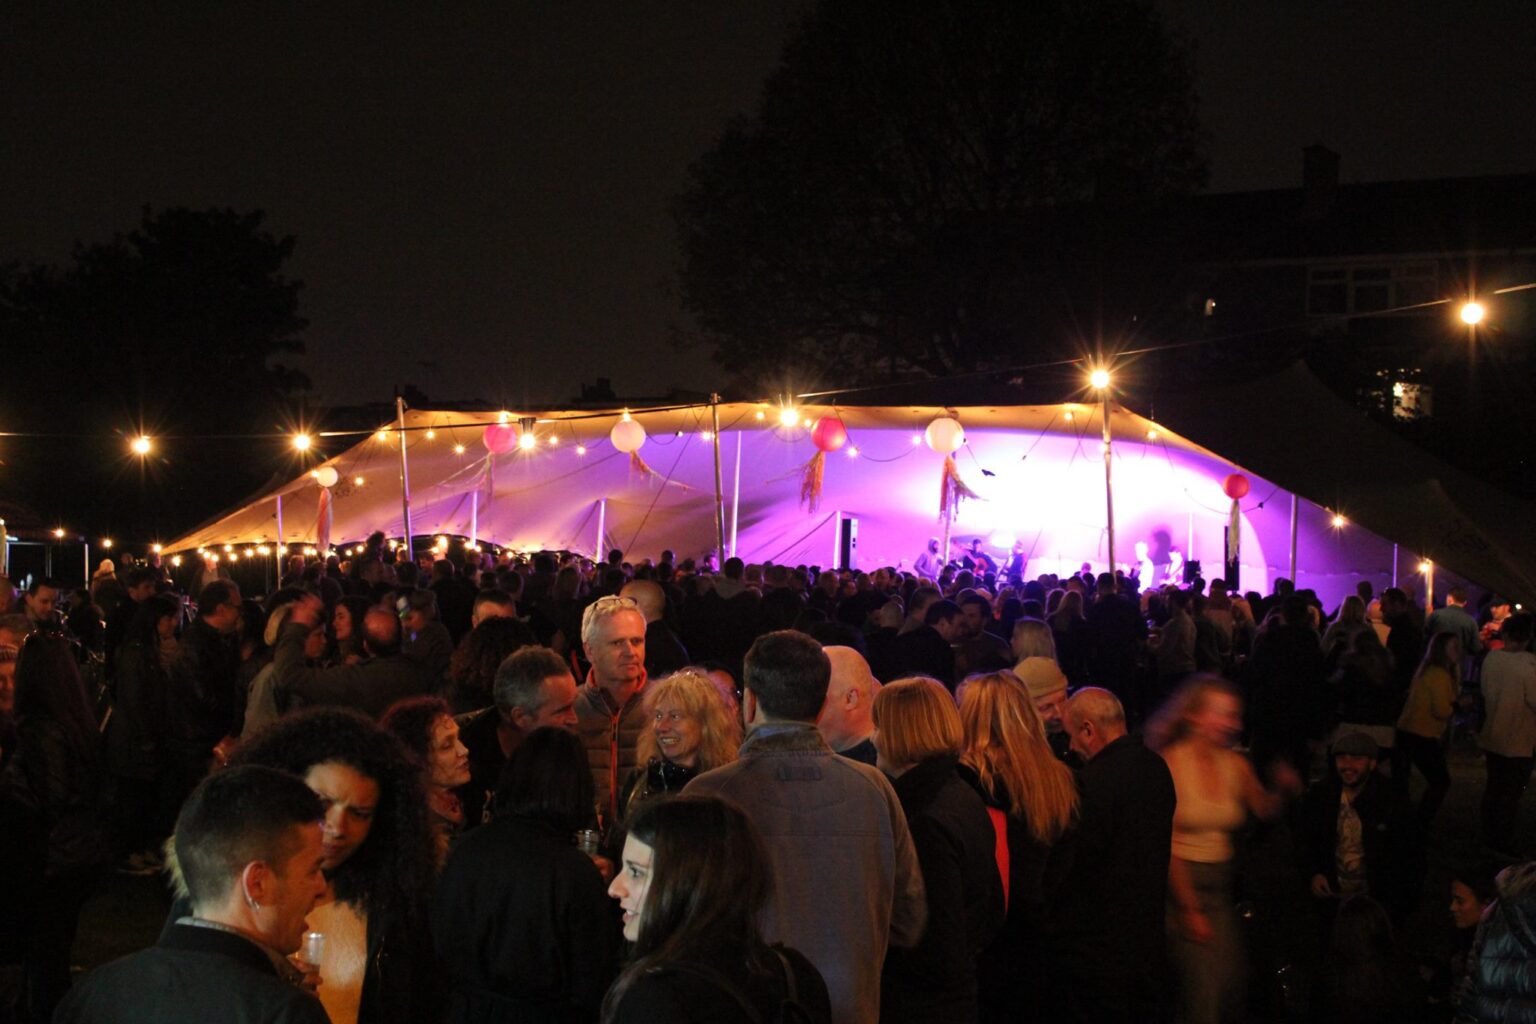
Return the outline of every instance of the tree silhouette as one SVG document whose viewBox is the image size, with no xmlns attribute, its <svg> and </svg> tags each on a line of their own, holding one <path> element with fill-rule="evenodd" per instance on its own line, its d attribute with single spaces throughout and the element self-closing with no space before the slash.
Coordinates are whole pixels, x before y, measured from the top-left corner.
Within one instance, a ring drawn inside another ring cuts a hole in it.
<svg viewBox="0 0 1536 1024">
<path fill-rule="evenodd" d="M 790 367 L 804 379 L 857 380 L 876 375 L 940 375 L 1013 362 L 1041 348 L 1042 328 L 1103 308 L 1098 295 L 1117 253 L 1116 211 L 1200 187 L 1205 175 L 1189 59 L 1148 3 L 1134 0 L 822 0 L 794 31 L 753 115 L 736 120 L 694 167 L 673 211 L 681 241 L 681 293 L 724 368 L 756 384 Z M 1098 220 L 1059 214 L 1087 206 Z"/>
<path fill-rule="evenodd" d="M 3 442 L 7 484 L 45 515 L 68 516 L 72 527 L 140 536 L 165 535 L 204 516 L 268 478 L 276 463 L 252 456 L 252 447 L 194 441 L 194 437 L 249 434 L 278 429 L 287 404 L 309 384 L 303 374 L 276 360 L 304 352 L 300 334 L 308 324 L 297 312 L 301 284 L 282 275 L 296 240 L 264 231 L 262 212 L 174 209 L 146 211 L 138 228 L 107 243 L 77 245 L 67 266 L 13 266 L 0 275 L 0 340 L 14 357 L 0 377 L 0 429 L 68 435 L 57 440 L 15 439 Z M 126 458 L 126 438 L 140 429 L 157 436 L 183 435 L 187 440 L 163 447 L 146 465 Z"/>
</svg>

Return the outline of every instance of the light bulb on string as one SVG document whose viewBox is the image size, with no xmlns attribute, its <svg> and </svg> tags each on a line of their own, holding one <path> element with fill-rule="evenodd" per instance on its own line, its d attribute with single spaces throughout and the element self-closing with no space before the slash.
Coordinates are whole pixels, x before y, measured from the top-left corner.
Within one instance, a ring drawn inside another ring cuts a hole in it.
<svg viewBox="0 0 1536 1024">
<path fill-rule="evenodd" d="M 1481 303 L 1475 300 L 1469 300 L 1460 307 L 1459 314 L 1461 321 L 1469 326 L 1474 326 L 1482 322 L 1486 314 L 1486 309 Z"/>
<path fill-rule="evenodd" d="M 300 452 L 305 452 L 309 451 L 313 443 L 312 437 L 306 433 L 298 433 L 293 436 L 292 440 L 292 444 L 295 449 Z"/>
<path fill-rule="evenodd" d="M 454 455 L 461 455 L 465 454 L 466 450 L 465 446 L 462 444 L 455 444 L 453 448 Z"/>
<path fill-rule="evenodd" d="M 1106 369 L 1100 368 L 1092 371 L 1089 378 L 1090 385 L 1097 390 L 1103 390 L 1109 387 L 1111 380 L 1109 372 Z"/>
<path fill-rule="evenodd" d="M 430 429 L 425 431 L 425 435 L 424 435 L 427 440 L 435 440 L 436 435 L 435 429 Z"/>
<path fill-rule="evenodd" d="M 133 453 L 143 457 L 151 452 L 153 445 L 151 438 L 146 435 L 139 435 L 132 440 L 130 446 Z"/>
</svg>

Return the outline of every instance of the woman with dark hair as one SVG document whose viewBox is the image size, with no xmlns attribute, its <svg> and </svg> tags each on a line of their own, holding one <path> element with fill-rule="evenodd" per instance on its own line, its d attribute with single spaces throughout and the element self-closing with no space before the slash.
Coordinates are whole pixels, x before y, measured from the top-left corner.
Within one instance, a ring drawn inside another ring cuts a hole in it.
<svg viewBox="0 0 1536 1024">
<path fill-rule="evenodd" d="M 109 856 L 100 802 L 101 755 L 97 725 L 87 701 L 70 641 L 55 634 L 32 634 L 22 643 L 15 670 L 16 749 L 0 778 L 0 799 L 38 824 L 26 834 L 38 843 L 34 860 L 42 863 L 42 876 L 28 929 L 29 941 L 25 959 L 27 1020 L 46 1022 L 70 985 L 69 958 L 81 909 Z"/>
<path fill-rule="evenodd" d="M 260 765 L 302 776 L 325 804 L 322 867 L 331 886 L 327 900 L 308 915 L 309 928 L 326 936 L 319 995 L 333 1024 L 391 1022 L 404 1024 L 441 1019 L 441 1005 L 431 987 L 436 974 L 427 928 L 427 905 L 434 873 L 433 850 L 419 768 L 398 740 L 362 714 L 348 709 L 321 707 L 292 713 L 251 738 L 231 757 L 231 765 Z"/>
<path fill-rule="evenodd" d="M 1330 948 L 1317 983 L 1310 1019 L 1328 1024 L 1411 1024 L 1428 1019 L 1428 1008 L 1423 985 L 1409 961 L 1398 948 L 1385 907 L 1365 894 L 1348 896 L 1340 906 L 1334 922 Z"/>
<path fill-rule="evenodd" d="M 127 869 L 135 873 L 155 873 L 163 864 L 159 844 L 172 830 L 176 813 L 174 782 L 166 775 L 169 765 L 166 758 L 167 724 L 171 719 L 171 683 L 163 646 L 166 638 L 174 638 L 182 607 L 177 597 L 157 593 L 139 604 L 124 634 L 124 640 L 116 656 L 113 709 L 105 733 L 106 762 L 114 784 L 120 848 L 128 856 Z"/>
<path fill-rule="evenodd" d="M 370 606 L 369 598 L 349 594 L 339 600 L 332 611 L 331 630 L 332 642 L 327 661 L 332 665 L 355 664 L 365 658 L 363 621 Z"/>
<path fill-rule="evenodd" d="M 595 1021 L 604 993 L 616 974 L 621 946 L 598 866 L 573 843 L 576 831 L 593 827 L 594 786 L 581 739 L 565 730 L 547 727 L 533 730 L 512 753 L 495 799 L 498 817 L 470 832 L 452 849 L 439 884 L 431 922 L 437 951 L 450 976 L 448 1019 L 456 1024 L 514 1020 L 531 1024 Z"/>
<path fill-rule="evenodd" d="M 826 984 L 814 966 L 798 951 L 763 941 L 758 919 L 771 894 L 772 871 L 760 839 L 747 816 L 733 804 L 714 797 L 684 795 L 643 804 L 631 822 L 620 866 L 608 890 L 624 911 L 623 936 L 633 942 L 634 957 L 603 1000 L 603 1024 L 775 1021 L 785 1018 L 827 1023 L 832 1018 Z M 786 1002 L 796 1004 L 804 1013 L 797 1018 L 782 1016 Z"/>
<path fill-rule="evenodd" d="M 381 725 L 401 740 L 422 771 L 430 823 L 433 829 L 438 867 L 445 863 L 451 839 L 463 828 L 465 820 L 464 809 L 454 790 L 470 781 L 468 750 L 459 739 L 459 728 L 446 701 L 438 697 L 424 696 L 401 700 L 392 705 L 381 718 Z"/>
<path fill-rule="evenodd" d="M 518 619 L 498 616 L 483 621 L 465 636 L 453 654 L 449 664 L 447 696 L 456 715 L 488 708 L 493 702 L 494 681 L 497 669 L 506 658 L 522 648 L 537 643 L 533 632 L 527 624 Z"/>
</svg>

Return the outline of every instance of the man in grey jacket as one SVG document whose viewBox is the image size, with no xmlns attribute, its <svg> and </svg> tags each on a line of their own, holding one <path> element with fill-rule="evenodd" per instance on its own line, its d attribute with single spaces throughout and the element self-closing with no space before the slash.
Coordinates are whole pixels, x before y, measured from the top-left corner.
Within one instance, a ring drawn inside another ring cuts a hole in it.
<svg viewBox="0 0 1536 1024">
<path fill-rule="evenodd" d="M 749 727 L 740 760 L 697 777 L 686 791 L 722 796 L 743 808 L 760 831 L 774 869 L 774 892 L 764 916 L 764 937 L 797 948 L 818 968 L 828 985 L 835 1024 L 875 1024 L 879 1017 L 880 973 L 888 945 L 911 946 L 919 940 L 928 915 L 923 880 L 903 810 L 890 783 L 878 769 L 835 755 L 816 729 L 832 670 L 827 656 L 811 637 L 792 631 L 777 631 L 758 638 L 745 660 L 744 714 Z"/>
</svg>

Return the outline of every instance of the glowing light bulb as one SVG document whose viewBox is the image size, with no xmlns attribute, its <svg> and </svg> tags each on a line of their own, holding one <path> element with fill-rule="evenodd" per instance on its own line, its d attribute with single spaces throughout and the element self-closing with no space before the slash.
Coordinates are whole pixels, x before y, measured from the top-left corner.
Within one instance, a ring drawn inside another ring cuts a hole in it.
<svg viewBox="0 0 1536 1024">
<path fill-rule="evenodd" d="M 798 411 L 791 406 L 786 406 L 780 410 L 778 418 L 781 426 L 788 428 L 792 428 L 798 425 L 800 421 L 800 415 Z"/>
<path fill-rule="evenodd" d="M 578 444 L 575 450 L 578 456 L 583 456 L 587 453 L 587 449 L 585 445 Z"/>
<path fill-rule="evenodd" d="M 1109 387 L 1110 383 L 1110 376 L 1107 370 L 1101 369 L 1095 369 L 1090 375 L 1090 383 L 1092 387 L 1098 390 L 1102 390 Z"/>
<path fill-rule="evenodd" d="M 311 449 L 313 441 L 310 435 L 303 433 L 295 434 L 292 440 L 293 447 L 300 452 L 305 452 Z"/>
<path fill-rule="evenodd" d="M 1331 518 L 1331 523 L 1334 528 L 1341 528 L 1345 526 L 1347 522 L 1346 517 L 1341 514 L 1334 514 Z"/>
<path fill-rule="evenodd" d="M 1459 314 L 1462 321 L 1469 326 L 1478 324 L 1484 319 L 1486 312 L 1485 307 L 1477 301 L 1467 301 L 1460 309 Z"/>
<path fill-rule="evenodd" d="M 758 410 L 755 415 L 755 420 L 761 421 L 765 420 L 765 412 L 762 410 Z"/>
<path fill-rule="evenodd" d="M 1418 570 L 1421 574 L 1425 574 L 1429 573 L 1432 567 L 1431 562 L 1427 560 L 1422 560 L 1418 565 Z"/>
<path fill-rule="evenodd" d="M 548 439 L 548 445 L 552 447 L 558 446 L 559 442 L 558 436 L 551 434 Z"/>
<path fill-rule="evenodd" d="M 230 561 L 235 562 L 239 560 L 240 556 L 238 552 L 231 552 L 228 557 Z"/>
<path fill-rule="evenodd" d="M 859 448 L 855 445 L 851 445 L 846 449 L 848 457 L 853 458 L 857 458 L 859 454 Z"/>
<path fill-rule="evenodd" d="M 434 440 L 436 436 L 436 433 L 434 429 L 428 429 L 425 433 L 425 438 L 428 440 Z"/>
<path fill-rule="evenodd" d="M 712 431 L 708 430 L 703 430 L 700 435 L 702 441 L 708 442 L 713 441 L 714 435 Z"/>
<path fill-rule="evenodd" d="M 510 412 L 503 410 L 498 413 L 498 422 L 503 424 L 508 422 L 510 420 L 511 416 Z"/>
<path fill-rule="evenodd" d="M 1147 433 L 1147 441 L 1156 441 L 1159 435 L 1157 429 L 1150 429 Z"/>
<path fill-rule="evenodd" d="M 466 449 L 463 444 L 455 444 L 453 450 L 455 455 L 461 455 L 465 454 Z"/>
<path fill-rule="evenodd" d="M 229 544 L 225 544 L 222 550 L 226 553 L 233 551 L 233 546 Z"/>
<path fill-rule="evenodd" d="M 1074 418 L 1074 414 L 1071 410 L 1064 413 L 1064 418 L 1066 422 L 1073 422 Z"/>
<path fill-rule="evenodd" d="M 518 447 L 523 450 L 531 450 L 536 446 L 537 442 L 535 435 L 531 432 L 526 432 L 519 435 L 518 440 Z"/>
<path fill-rule="evenodd" d="M 353 482 L 355 486 L 363 486 L 365 482 L 365 478 L 361 476 L 357 476 L 353 478 Z"/>
<path fill-rule="evenodd" d="M 152 552 L 156 554 L 160 554 L 163 549 L 162 545 L 158 543 L 153 543 L 151 547 Z"/>
<path fill-rule="evenodd" d="M 173 567 L 180 567 L 182 564 L 182 557 L 179 555 L 174 555 L 170 560 Z"/>
<path fill-rule="evenodd" d="M 390 438 L 390 432 L 387 430 L 379 430 L 375 435 L 375 439 L 381 442 L 387 442 Z"/>
<path fill-rule="evenodd" d="M 256 549 L 257 553 L 263 556 L 266 556 L 270 554 L 270 548 L 265 545 L 259 545 Z"/>
<path fill-rule="evenodd" d="M 911 445 L 916 446 L 923 444 L 923 436 L 920 434 L 913 434 L 911 437 Z"/>
<path fill-rule="evenodd" d="M 217 565 L 220 561 L 220 555 L 216 554 L 212 554 L 208 556 L 211 563 Z"/>
<path fill-rule="evenodd" d="M 113 545 L 113 542 L 111 538 L 103 538 L 100 545 L 105 549 L 111 549 Z"/>
<path fill-rule="evenodd" d="M 140 435 L 132 440 L 130 446 L 132 451 L 136 454 L 141 456 L 149 454 L 153 447 L 151 438 L 144 435 Z"/>
</svg>

